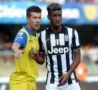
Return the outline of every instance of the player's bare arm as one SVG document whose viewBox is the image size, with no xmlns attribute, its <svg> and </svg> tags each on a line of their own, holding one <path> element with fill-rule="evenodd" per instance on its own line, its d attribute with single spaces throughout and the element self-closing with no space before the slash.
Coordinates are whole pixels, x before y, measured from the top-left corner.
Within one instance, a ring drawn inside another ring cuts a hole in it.
<svg viewBox="0 0 98 90">
<path fill-rule="evenodd" d="M 60 85 L 64 85 L 67 81 L 69 77 L 79 64 L 80 62 L 80 48 L 78 49 L 76 49 L 73 51 L 74 59 L 70 69 L 69 69 L 68 73 L 63 75 L 62 77 L 61 75 L 59 82 L 60 80 Z"/>
<path fill-rule="evenodd" d="M 15 53 L 15 57 L 18 58 L 20 58 L 24 52 L 25 51 L 23 51 L 19 49 L 20 45 L 17 43 L 13 43 L 12 47 L 11 48 L 14 52 Z"/>
</svg>

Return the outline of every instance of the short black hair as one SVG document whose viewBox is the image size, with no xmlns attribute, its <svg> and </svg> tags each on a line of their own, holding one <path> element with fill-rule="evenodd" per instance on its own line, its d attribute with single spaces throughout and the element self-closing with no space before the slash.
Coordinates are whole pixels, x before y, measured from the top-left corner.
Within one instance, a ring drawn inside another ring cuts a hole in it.
<svg viewBox="0 0 98 90">
<path fill-rule="evenodd" d="M 56 3 L 53 3 L 51 4 L 47 7 L 48 15 L 50 15 L 52 11 L 58 10 L 62 10 L 62 8 L 60 4 Z"/>
<path fill-rule="evenodd" d="M 31 16 L 31 12 L 34 12 L 41 13 L 41 8 L 37 6 L 31 6 L 27 8 L 26 13 L 26 17 L 30 17 Z"/>
</svg>

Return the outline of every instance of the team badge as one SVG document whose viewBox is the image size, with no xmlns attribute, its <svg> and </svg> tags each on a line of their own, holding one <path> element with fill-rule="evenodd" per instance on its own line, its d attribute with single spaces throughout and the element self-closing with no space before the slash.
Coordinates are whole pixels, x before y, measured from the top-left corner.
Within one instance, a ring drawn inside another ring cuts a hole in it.
<svg viewBox="0 0 98 90">
<path fill-rule="evenodd" d="M 96 10 L 97 7 L 93 5 L 88 5 L 84 6 L 84 10 L 83 8 L 85 16 L 89 21 L 95 20 L 97 11 Z"/>
</svg>

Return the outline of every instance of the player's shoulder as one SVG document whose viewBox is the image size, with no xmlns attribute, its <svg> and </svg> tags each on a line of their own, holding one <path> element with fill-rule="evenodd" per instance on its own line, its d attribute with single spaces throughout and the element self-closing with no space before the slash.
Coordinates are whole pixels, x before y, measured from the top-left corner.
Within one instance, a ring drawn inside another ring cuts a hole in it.
<svg viewBox="0 0 98 90">
<path fill-rule="evenodd" d="M 27 34 L 28 32 L 27 31 L 24 27 L 19 30 L 20 31 Z"/>
<path fill-rule="evenodd" d="M 47 29 L 48 31 L 49 28 L 48 27 L 40 31 L 40 33 L 45 33 Z"/>
<path fill-rule="evenodd" d="M 45 37 L 46 35 L 46 31 L 50 28 L 46 28 L 42 30 L 41 30 L 38 35 L 40 37 Z"/>
<path fill-rule="evenodd" d="M 24 28 L 22 28 L 18 31 L 17 36 L 27 36 L 26 31 Z"/>
<path fill-rule="evenodd" d="M 72 27 L 64 26 L 64 28 L 66 28 L 68 30 L 72 30 L 72 31 L 76 30 L 76 29 Z"/>
<path fill-rule="evenodd" d="M 65 30 L 66 30 L 67 28 L 68 32 L 72 33 L 77 32 L 76 28 L 72 27 L 64 26 Z"/>
<path fill-rule="evenodd" d="M 20 28 L 22 29 L 19 29 L 18 33 L 21 32 L 21 33 L 25 33 L 26 30 L 24 28 Z"/>
</svg>

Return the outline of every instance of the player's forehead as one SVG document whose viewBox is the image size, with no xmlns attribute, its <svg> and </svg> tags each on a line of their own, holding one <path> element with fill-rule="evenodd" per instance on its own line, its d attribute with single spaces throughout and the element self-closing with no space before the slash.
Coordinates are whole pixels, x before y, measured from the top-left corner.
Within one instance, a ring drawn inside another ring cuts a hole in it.
<svg viewBox="0 0 98 90">
<path fill-rule="evenodd" d="M 53 12 L 52 10 L 50 14 L 52 15 L 56 14 L 54 15 L 58 14 L 62 14 L 62 11 L 60 10 L 53 10 Z"/>
<path fill-rule="evenodd" d="M 41 17 L 41 13 L 39 12 L 31 12 L 30 15 L 32 17 Z"/>
</svg>

